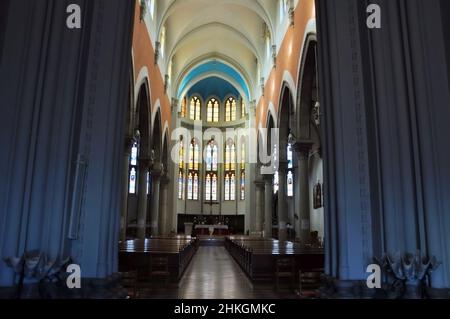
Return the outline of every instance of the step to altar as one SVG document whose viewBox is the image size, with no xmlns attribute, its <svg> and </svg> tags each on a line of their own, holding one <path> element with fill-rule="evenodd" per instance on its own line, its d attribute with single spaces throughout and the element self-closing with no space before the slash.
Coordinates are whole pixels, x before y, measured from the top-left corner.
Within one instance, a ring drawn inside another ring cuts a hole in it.
<svg viewBox="0 0 450 319">
<path fill-rule="evenodd" d="M 227 236 L 212 235 L 214 236 L 200 236 L 202 235 L 198 236 L 199 244 L 201 246 L 224 246 L 225 244 L 225 237 Z"/>
</svg>

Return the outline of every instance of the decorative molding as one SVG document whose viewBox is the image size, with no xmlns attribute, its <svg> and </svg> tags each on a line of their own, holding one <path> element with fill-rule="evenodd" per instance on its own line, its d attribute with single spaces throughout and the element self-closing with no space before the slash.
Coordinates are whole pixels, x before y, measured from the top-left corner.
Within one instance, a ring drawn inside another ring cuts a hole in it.
<svg viewBox="0 0 450 319">
<path fill-rule="evenodd" d="M 272 59 L 273 67 L 276 68 L 277 64 L 277 47 L 276 45 L 272 45 Z"/>
<path fill-rule="evenodd" d="M 291 9 L 290 7 L 288 13 L 290 25 L 291 26 L 293 27 L 295 24 L 295 8 L 291 7 Z"/>
<path fill-rule="evenodd" d="M 156 41 L 155 44 L 154 62 L 155 65 L 157 65 L 159 60 L 160 54 L 161 43 L 158 41 Z"/>
</svg>

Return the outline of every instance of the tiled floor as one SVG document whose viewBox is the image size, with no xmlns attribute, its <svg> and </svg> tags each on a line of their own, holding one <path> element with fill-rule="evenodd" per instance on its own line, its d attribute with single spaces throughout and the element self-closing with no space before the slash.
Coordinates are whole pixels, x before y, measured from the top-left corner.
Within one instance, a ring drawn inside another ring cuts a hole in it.
<svg viewBox="0 0 450 319">
<path fill-rule="evenodd" d="M 147 289 L 139 295 L 142 298 L 173 299 L 279 299 L 296 298 L 296 294 L 288 289 L 281 289 L 277 292 L 274 290 L 272 284 L 254 287 L 248 278 L 228 253 L 224 247 L 206 247 L 202 246 L 198 250 L 180 283 L 178 288 L 159 288 L 155 287 Z"/>
</svg>

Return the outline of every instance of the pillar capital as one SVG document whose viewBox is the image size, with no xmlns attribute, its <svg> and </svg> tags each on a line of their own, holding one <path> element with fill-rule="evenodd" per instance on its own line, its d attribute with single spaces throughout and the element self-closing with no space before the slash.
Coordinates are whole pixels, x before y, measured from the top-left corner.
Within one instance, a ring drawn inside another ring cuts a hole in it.
<svg viewBox="0 0 450 319">
<path fill-rule="evenodd" d="M 142 169 L 146 170 L 150 168 L 152 163 L 151 159 L 147 157 L 140 157 L 138 160 L 140 169 Z"/>
<path fill-rule="evenodd" d="M 262 179 L 265 185 L 269 184 L 268 183 L 272 184 L 273 182 L 273 174 L 264 174 L 263 176 L 262 174 Z"/>
<path fill-rule="evenodd" d="M 170 182 L 170 179 L 167 174 L 163 174 L 165 175 L 161 175 L 160 179 L 161 187 L 167 187 Z"/>
<path fill-rule="evenodd" d="M 157 162 L 152 165 L 152 169 L 151 171 L 152 177 L 156 178 L 154 177 L 160 178 L 164 176 L 164 165 L 161 163 Z"/>
<path fill-rule="evenodd" d="M 131 150 L 135 141 L 135 138 L 133 136 L 129 135 L 128 134 L 125 138 L 124 143 L 124 152 L 126 155 L 130 155 L 131 154 Z"/>
<path fill-rule="evenodd" d="M 314 143 L 312 140 L 299 140 L 301 141 L 297 141 L 296 143 L 292 145 L 292 150 L 293 150 L 297 153 L 304 156 L 309 154 L 310 150 L 311 150 Z"/>
</svg>

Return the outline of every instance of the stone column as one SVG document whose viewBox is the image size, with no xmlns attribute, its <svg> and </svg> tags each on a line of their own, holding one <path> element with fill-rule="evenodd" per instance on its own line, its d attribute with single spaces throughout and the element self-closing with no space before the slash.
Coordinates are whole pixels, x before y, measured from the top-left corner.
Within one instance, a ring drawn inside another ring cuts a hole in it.
<svg viewBox="0 0 450 319">
<path fill-rule="evenodd" d="M 160 197 L 159 224 L 159 230 L 158 234 L 161 235 L 166 235 L 169 233 L 168 222 L 169 218 L 171 218 L 168 214 L 168 192 L 170 180 L 167 176 L 168 175 L 165 175 L 161 177 L 160 182 Z"/>
<path fill-rule="evenodd" d="M 151 235 L 153 236 L 158 235 L 158 231 L 159 225 L 158 226 L 159 219 L 160 197 L 160 191 L 161 177 L 163 173 L 163 167 L 161 163 L 157 163 L 153 165 L 152 175 L 151 173 L 152 181 L 152 188 L 151 211 Z"/>
<path fill-rule="evenodd" d="M 264 237 L 267 238 L 272 238 L 272 212 L 273 206 L 272 208 L 273 196 L 273 175 L 265 175 L 264 178 L 265 187 L 264 204 L 264 217 L 265 215 L 264 222 L 264 232 L 265 230 Z"/>
<path fill-rule="evenodd" d="M 129 164 L 133 142 L 133 138 L 128 136 L 125 140 L 124 158 L 123 162 L 122 179 L 122 188 L 123 186 L 122 195 L 122 204 L 121 219 L 121 223 L 120 240 L 125 242 L 126 238 L 127 227 L 128 211 L 128 201 L 129 191 L 128 187 L 129 179 Z"/>
<path fill-rule="evenodd" d="M 263 209 L 264 201 L 264 190 L 265 184 L 263 180 L 256 180 L 254 183 L 256 187 L 255 188 L 255 220 L 255 231 L 260 232 L 263 230 L 262 227 L 262 223 L 264 211 Z"/>
<path fill-rule="evenodd" d="M 298 168 L 296 174 L 296 181 L 295 186 L 299 191 L 295 192 L 300 196 L 296 200 L 297 205 L 295 207 L 296 214 L 298 217 L 296 224 L 297 237 L 303 244 L 310 238 L 310 196 L 309 173 L 309 156 L 312 145 L 312 142 L 308 141 L 301 141 L 293 145 L 293 150 L 297 153 Z"/>
<path fill-rule="evenodd" d="M 279 167 L 279 175 L 278 198 L 278 205 L 277 209 L 278 215 L 278 239 L 281 241 L 285 241 L 287 238 L 287 230 L 286 226 L 287 222 L 287 198 L 286 194 L 287 174 L 286 170 L 287 166 L 287 162 L 280 162 Z"/>
<path fill-rule="evenodd" d="M 145 239 L 146 235 L 147 213 L 148 192 L 147 191 L 147 179 L 149 170 L 150 162 L 149 158 L 140 158 L 139 161 L 138 184 L 138 207 L 137 230 L 137 237 L 140 239 Z"/>
</svg>

